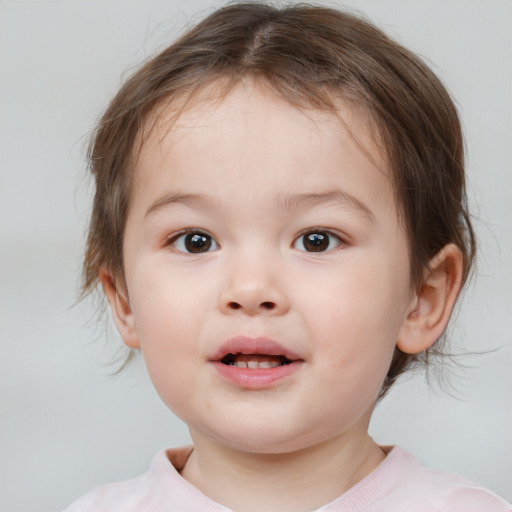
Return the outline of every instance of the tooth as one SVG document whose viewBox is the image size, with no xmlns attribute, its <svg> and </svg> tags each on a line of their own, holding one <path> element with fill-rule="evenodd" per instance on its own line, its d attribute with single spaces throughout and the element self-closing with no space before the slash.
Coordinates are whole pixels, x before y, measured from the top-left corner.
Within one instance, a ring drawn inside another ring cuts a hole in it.
<svg viewBox="0 0 512 512">
<path fill-rule="evenodd" d="M 260 367 L 260 363 L 257 361 L 251 360 L 247 362 L 247 367 L 252 369 L 256 369 Z"/>
<path fill-rule="evenodd" d="M 243 368 L 247 368 L 248 366 L 247 362 L 245 361 L 236 361 L 235 364 L 236 367 Z"/>
<path fill-rule="evenodd" d="M 263 361 L 259 363 L 259 368 L 271 368 L 271 364 L 270 361 Z"/>
</svg>

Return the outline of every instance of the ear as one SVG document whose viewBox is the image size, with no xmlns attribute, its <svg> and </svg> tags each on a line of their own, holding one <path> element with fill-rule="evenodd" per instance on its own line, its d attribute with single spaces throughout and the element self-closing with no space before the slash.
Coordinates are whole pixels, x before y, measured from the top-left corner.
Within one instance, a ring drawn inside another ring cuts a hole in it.
<svg viewBox="0 0 512 512">
<path fill-rule="evenodd" d="M 414 354 L 424 351 L 433 345 L 441 336 L 447 325 L 462 285 L 463 267 L 463 259 L 462 254 L 458 247 L 453 244 L 448 244 L 432 258 L 426 271 L 421 288 L 414 297 L 404 323 L 400 331 L 397 346 L 403 353 Z"/>
<path fill-rule="evenodd" d="M 129 347 L 137 350 L 140 346 L 135 320 L 130 304 L 126 287 L 118 284 L 107 268 L 102 268 L 100 272 L 100 278 L 103 289 L 110 305 L 114 322 L 119 332 L 124 343 Z"/>
</svg>

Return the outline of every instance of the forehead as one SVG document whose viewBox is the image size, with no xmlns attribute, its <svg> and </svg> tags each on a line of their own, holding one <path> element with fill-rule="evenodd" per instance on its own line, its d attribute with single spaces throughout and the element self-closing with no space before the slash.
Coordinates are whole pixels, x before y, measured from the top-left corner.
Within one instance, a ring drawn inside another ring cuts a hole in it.
<svg viewBox="0 0 512 512">
<path fill-rule="evenodd" d="M 371 189 L 372 195 L 382 196 L 382 189 L 391 189 L 386 160 L 379 150 L 365 113 L 340 99 L 335 100 L 336 111 L 330 111 L 294 106 L 268 89 L 252 82 L 244 82 L 236 86 L 226 95 L 220 94 L 218 86 L 203 89 L 183 108 L 187 97 L 162 105 L 150 121 L 134 167 L 132 186 L 132 200 L 137 190 L 152 183 L 158 188 L 156 174 L 177 188 L 192 188 L 208 191 L 222 178 L 227 178 L 225 185 L 239 195 L 245 183 L 246 187 L 266 179 L 267 189 L 284 191 L 300 184 L 301 191 L 319 191 L 332 185 L 332 179 L 338 169 L 348 175 L 365 179 L 351 179 L 350 189 L 361 194 L 362 188 Z"/>
<path fill-rule="evenodd" d="M 191 92 L 186 90 L 160 103 L 144 122 L 139 134 L 135 152 L 137 158 L 148 142 L 153 145 L 151 151 L 161 144 L 172 129 L 172 137 L 167 137 L 166 144 L 193 130 L 199 130 L 206 126 L 208 122 L 219 122 L 230 121 L 223 115 L 240 111 L 245 112 L 248 126 L 251 119 L 250 114 L 256 110 L 258 114 L 267 115 L 274 112 L 281 112 L 294 113 L 299 125 L 316 124 L 319 134 L 322 130 L 333 131 L 344 130 L 343 136 L 349 135 L 362 151 L 366 153 L 376 166 L 384 170 L 389 165 L 385 149 L 382 145 L 380 132 L 373 116 L 361 100 L 350 100 L 338 91 L 331 91 L 319 88 L 314 105 L 310 98 L 312 91 L 293 93 L 288 98 L 283 92 L 274 90 L 266 80 L 247 77 L 234 83 L 224 78 L 218 78 Z"/>
</svg>

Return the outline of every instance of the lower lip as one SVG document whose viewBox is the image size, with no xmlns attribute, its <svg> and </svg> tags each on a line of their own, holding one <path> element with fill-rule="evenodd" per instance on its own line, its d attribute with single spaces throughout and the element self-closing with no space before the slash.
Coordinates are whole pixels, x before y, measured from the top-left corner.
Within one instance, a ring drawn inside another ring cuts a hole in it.
<svg viewBox="0 0 512 512">
<path fill-rule="evenodd" d="M 301 368 L 303 361 L 295 361 L 289 364 L 279 366 L 272 368 L 262 368 L 256 369 L 242 368 L 230 365 L 226 365 L 219 361 L 211 362 L 220 376 L 236 386 L 252 390 L 269 388 L 278 382 L 292 375 Z"/>
</svg>

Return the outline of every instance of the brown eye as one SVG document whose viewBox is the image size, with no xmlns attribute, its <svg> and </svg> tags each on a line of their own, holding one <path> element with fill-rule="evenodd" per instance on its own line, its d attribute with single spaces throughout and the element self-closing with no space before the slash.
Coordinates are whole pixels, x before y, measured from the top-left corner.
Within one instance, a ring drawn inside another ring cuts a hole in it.
<svg viewBox="0 0 512 512">
<path fill-rule="evenodd" d="M 212 244 L 211 237 L 200 234 L 188 234 L 185 238 L 184 243 L 186 248 L 188 252 L 195 253 L 205 252 L 209 250 Z"/>
<path fill-rule="evenodd" d="M 188 232 L 190 233 L 185 233 L 178 236 L 172 241 L 172 246 L 179 251 L 185 253 L 191 253 L 195 254 L 208 252 L 219 248 L 218 245 L 212 237 L 206 233 L 196 232 Z"/>
<path fill-rule="evenodd" d="M 338 247 L 341 243 L 341 241 L 338 237 L 331 233 L 320 231 L 312 231 L 301 236 L 295 241 L 294 246 L 296 249 L 308 252 L 324 252 Z"/>
</svg>

